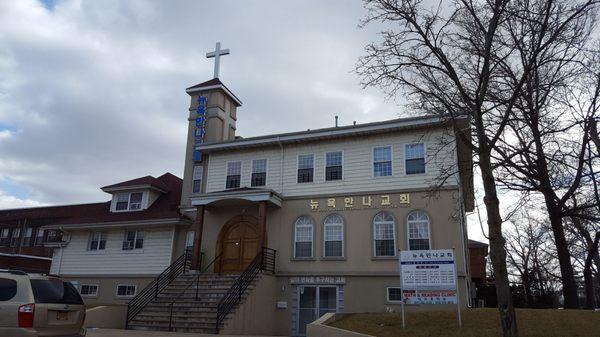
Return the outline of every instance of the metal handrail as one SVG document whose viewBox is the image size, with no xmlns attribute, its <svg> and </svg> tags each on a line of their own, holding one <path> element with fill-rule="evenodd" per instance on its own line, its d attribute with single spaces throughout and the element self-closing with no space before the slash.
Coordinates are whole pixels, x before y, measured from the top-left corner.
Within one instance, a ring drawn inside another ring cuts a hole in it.
<svg viewBox="0 0 600 337">
<path fill-rule="evenodd" d="M 185 274 L 190 269 L 192 256 L 191 249 L 187 248 L 182 255 L 178 257 L 175 261 L 162 272 L 130 301 L 128 303 L 126 321 L 126 328 L 128 328 L 130 322 L 138 313 L 142 311 L 145 306 L 153 300 L 157 298 L 161 291 L 165 288 L 175 279 L 181 274 Z"/>
<path fill-rule="evenodd" d="M 248 287 L 254 280 L 259 272 L 266 271 L 274 273 L 275 271 L 276 250 L 263 246 L 261 250 L 254 259 L 236 280 L 217 305 L 217 314 L 215 331 L 218 335 L 220 324 L 224 321 L 227 316 L 241 301 L 244 293 Z"/>
<path fill-rule="evenodd" d="M 174 303 L 178 301 L 187 291 L 195 282 L 196 288 L 195 299 L 197 302 L 198 298 L 198 294 L 199 280 L 201 275 L 206 274 L 212 265 L 214 265 L 217 260 L 220 259 L 222 254 L 217 255 L 211 262 L 200 271 L 195 279 L 188 283 L 188 284 L 173 300 L 170 304 L 169 326 L 168 330 L 172 332 L 172 325 L 173 309 Z"/>
</svg>

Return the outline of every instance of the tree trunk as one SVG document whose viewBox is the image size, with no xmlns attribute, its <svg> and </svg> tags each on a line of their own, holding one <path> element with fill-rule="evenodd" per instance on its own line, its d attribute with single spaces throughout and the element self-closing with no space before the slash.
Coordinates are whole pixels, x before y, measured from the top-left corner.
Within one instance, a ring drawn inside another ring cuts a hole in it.
<svg viewBox="0 0 600 337">
<path fill-rule="evenodd" d="M 525 297 L 526 307 L 531 308 L 533 304 L 533 300 L 532 289 L 531 283 L 528 276 L 524 276 L 526 277 L 522 277 L 522 281 L 525 294 Z"/>
<path fill-rule="evenodd" d="M 479 166 L 481 171 L 485 194 L 484 198 L 488 219 L 487 219 L 490 247 L 490 257 L 494 271 L 498 307 L 500 315 L 503 334 L 504 337 L 514 337 L 518 336 L 516 317 L 513 302 L 508 276 L 506 261 L 505 240 L 502 234 L 502 218 L 501 218 L 495 180 L 489 154 L 484 149 L 486 145 L 481 145 Z"/>
<path fill-rule="evenodd" d="M 591 267 L 591 263 L 587 264 L 590 259 L 586 259 L 586 262 L 584 268 L 584 280 L 586 296 L 585 308 L 591 310 L 595 309 L 595 295 L 593 279 Z"/>
<path fill-rule="evenodd" d="M 573 309 L 579 308 L 577 291 L 569 248 L 566 241 L 562 219 L 562 206 L 555 201 L 559 199 L 551 182 L 552 181 L 548 166 L 548 157 L 544 150 L 543 138 L 539 123 L 540 119 L 539 110 L 532 110 L 529 121 L 532 134 L 534 139 L 536 160 L 535 161 L 535 168 L 540 185 L 540 191 L 544 197 L 545 203 L 554 237 L 560 269 L 564 301 L 564 308 Z"/>
<path fill-rule="evenodd" d="M 564 308 L 569 309 L 575 309 L 579 308 L 579 304 L 576 284 L 568 245 L 566 241 L 562 219 L 561 210 L 556 207 L 548 194 L 544 193 L 544 197 L 546 201 L 546 205 L 549 212 L 549 218 L 554 237 L 561 274 L 561 279 L 564 301 Z"/>
<path fill-rule="evenodd" d="M 597 233 L 595 238 L 593 240 L 589 231 L 584 227 L 579 218 L 575 217 L 571 219 L 574 226 L 577 230 L 580 236 L 583 237 L 588 248 L 588 253 L 584 265 L 584 280 L 586 295 L 586 309 L 595 309 L 595 304 L 594 279 L 592 271 L 592 265 L 595 264 L 598 271 L 600 271 L 600 255 L 598 249 L 598 241 L 600 238 L 600 234 Z M 600 277 L 598 277 L 598 281 L 600 282 Z"/>
<path fill-rule="evenodd" d="M 595 295 L 593 279 L 592 270 L 592 266 L 593 258 L 598 250 L 598 245 L 600 238 L 600 233 L 596 233 L 595 238 L 592 244 L 589 248 L 588 254 L 585 261 L 584 268 L 584 279 L 586 295 L 586 308 L 591 310 L 595 309 Z"/>
</svg>

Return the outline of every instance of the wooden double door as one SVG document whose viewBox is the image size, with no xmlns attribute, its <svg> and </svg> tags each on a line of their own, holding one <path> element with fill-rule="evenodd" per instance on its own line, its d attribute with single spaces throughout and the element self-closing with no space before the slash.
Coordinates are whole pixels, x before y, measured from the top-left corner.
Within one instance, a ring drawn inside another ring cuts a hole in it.
<svg viewBox="0 0 600 337">
<path fill-rule="evenodd" d="M 251 263 L 258 253 L 260 248 L 259 239 L 259 230 L 256 218 L 249 216 L 237 216 L 226 223 L 221 230 L 217 244 L 217 254 L 221 254 L 218 265 L 218 272 L 225 273 L 240 273 Z"/>
</svg>

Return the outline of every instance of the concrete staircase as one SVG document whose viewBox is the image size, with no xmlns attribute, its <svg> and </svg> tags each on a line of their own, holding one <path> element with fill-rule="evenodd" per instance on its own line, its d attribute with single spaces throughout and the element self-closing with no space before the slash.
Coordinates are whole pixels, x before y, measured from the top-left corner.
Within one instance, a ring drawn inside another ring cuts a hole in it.
<svg viewBox="0 0 600 337">
<path fill-rule="evenodd" d="M 198 273 L 188 273 L 180 275 L 161 291 L 157 298 L 148 303 L 129 323 L 128 328 L 135 330 L 169 331 L 169 325 L 172 331 L 182 332 L 215 333 L 216 329 L 217 305 L 221 299 L 232 285 L 239 275 L 201 274 L 198 283 L 198 297 L 196 301 L 196 280 Z M 169 324 L 171 315 L 171 304 L 174 300 L 171 324 Z M 251 285 L 246 291 L 246 295 L 252 289 Z M 192 282 L 193 284 L 186 289 Z"/>
</svg>

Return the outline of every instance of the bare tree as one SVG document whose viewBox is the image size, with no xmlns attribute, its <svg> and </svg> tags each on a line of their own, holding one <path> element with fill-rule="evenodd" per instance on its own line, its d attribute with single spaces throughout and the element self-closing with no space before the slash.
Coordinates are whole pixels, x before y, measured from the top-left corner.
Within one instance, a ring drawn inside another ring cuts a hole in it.
<svg viewBox="0 0 600 337">
<path fill-rule="evenodd" d="M 592 5 L 590 1 L 568 4 L 563 0 L 558 8 L 553 1 L 512 1 L 506 0 L 484 1 L 458 0 L 447 7 L 427 8 L 418 0 L 366 0 L 367 15 L 362 25 L 381 21 L 390 27 L 381 33 L 382 42 L 369 44 L 366 48 L 366 54 L 357 63 L 357 71 L 364 86 L 378 86 L 392 96 L 400 92 L 405 93 L 417 111 L 436 114 L 453 121 L 466 115 L 471 119 L 471 130 L 455 127 L 457 137 L 469 145 L 476 157 L 483 184 L 490 244 L 490 255 L 496 279 L 496 289 L 503 336 L 517 336 L 517 326 L 506 265 L 505 240 L 502 233 L 502 221 L 496 181 L 493 152 L 512 115 L 512 111 L 536 63 L 530 62 L 513 62 L 520 57 L 514 41 L 543 33 L 531 50 L 534 59 L 562 39 L 565 30 L 581 11 Z M 521 28 L 517 32 L 514 28 L 515 24 Z M 515 75 L 506 77 L 507 71 Z"/>
<path fill-rule="evenodd" d="M 587 90 L 590 81 L 585 76 L 591 75 L 592 80 L 597 78 L 587 64 L 592 47 L 591 33 L 595 27 L 596 5 L 569 8 L 567 3 L 559 1 L 531 1 L 532 5 L 537 11 L 521 10 L 519 19 L 511 22 L 510 28 L 513 33 L 511 44 L 518 52 L 519 58 L 514 61 L 526 66 L 533 64 L 517 99 L 512 106 L 513 113 L 508 122 L 507 130 L 496 145 L 497 164 L 501 169 L 497 180 L 510 189 L 542 194 L 556 244 L 557 255 L 560 265 L 565 308 L 578 308 L 577 285 L 565 233 L 563 219 L 569 215 L 576 216 L 576 210 L 569 206 L 570 201 L 586 179 L 586 156 L 591 127 L 589 122 L 596 114 L 599 90 Z M 568 22 L 558 18 L 550 18 L 540 29 L 525 35 L 518 34 L 534 20 L 541 19 L 543 10 L 571 18 Z M 535 53 L 539 44 L 544 43 L 545 36 L 557 34 L 559 29 L 560 38 L 539 53 Z M 513 69 L 505 68 L 505 78 L 511 78 L 514 87 L 524 79 L 520 74 L 513 74 Z M 592 89 L 600 87 L 592 82 Z M 497 101 L 502 105 L 503 97 Z M 594 207 L 588 203 L 584 207 Z"/>
<path fill-rule="evenodd" d="M 550 230 L 547 225 L 547 220 L 543 217 L 539 219 L 532 215 L 530 211 L 524 209 L 513 216 L 508 227 L 504 229 L 507 245 L 508 267 L 512 282 L 522 285 L 524 295 L 524 306 L 539 308 L 552 306 L 556 295 L 556 282 L 559 278 L 554 276 L 557 265 L 553 252 Z"/>
</svg>

